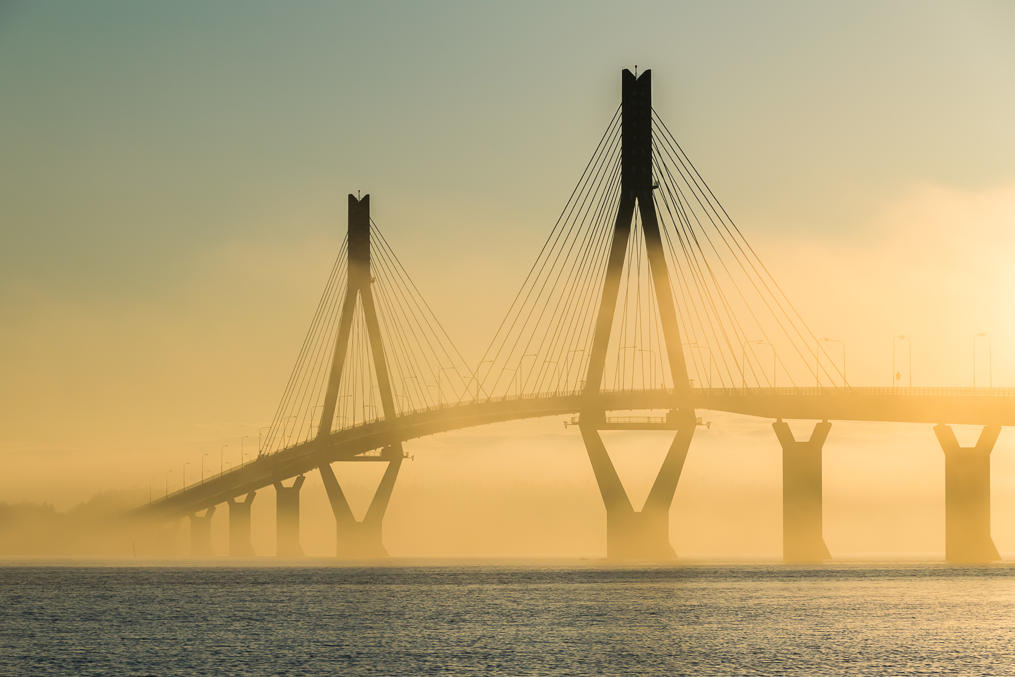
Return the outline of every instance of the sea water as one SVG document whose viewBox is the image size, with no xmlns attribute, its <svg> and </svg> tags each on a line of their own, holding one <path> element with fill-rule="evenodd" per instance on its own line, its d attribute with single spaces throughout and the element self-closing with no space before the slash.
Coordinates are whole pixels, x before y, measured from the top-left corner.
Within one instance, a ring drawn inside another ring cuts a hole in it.
<svg viewBox="0 0 1015 677">
<path fill-rule="evenodd" d="M 968 568 L 941 565 L 695 566 L 609 568 L 595 564 L 437 564 L 372 567 L 155 565 L 151 566 L 58 566 L 21 563 L 0 567 L 0 673 L 16 675 L 76 674 L 352 674 L 375 675 L 476 674 L 700 675 L 705 674 L 1015 674 L 1015 568 L 1004 565 Z"/>
</svg>

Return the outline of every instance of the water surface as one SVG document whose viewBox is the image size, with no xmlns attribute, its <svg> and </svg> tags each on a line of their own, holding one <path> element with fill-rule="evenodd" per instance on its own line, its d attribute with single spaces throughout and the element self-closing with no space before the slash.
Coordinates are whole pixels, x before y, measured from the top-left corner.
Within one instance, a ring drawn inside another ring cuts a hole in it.
<svg viewBox="0 0 1015 677">
<path fill-rule="evenodd" d="M 0 566 L 0 673 L 22 675 L 61 674 L 474 674 L 478 673 L 529 674 L 1015 674 L 1015 567 L 956 568 L 940 565 L 788 567 L 780 566 L 692 566 L 613 569 L 589 565 L 477 565 L 356 567 L 206 566 Z"/>
</svg>

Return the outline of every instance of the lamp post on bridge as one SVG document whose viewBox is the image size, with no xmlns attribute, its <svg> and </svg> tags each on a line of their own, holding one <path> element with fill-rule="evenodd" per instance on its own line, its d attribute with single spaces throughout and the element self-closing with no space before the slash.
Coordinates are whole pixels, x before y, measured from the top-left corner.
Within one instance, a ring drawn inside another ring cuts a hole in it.
<svg viewBox="0 0 1015 677">
<path fill-rule="evenodd" d="M 240 465 L 242 466 L 244 462 L 245 456 L 245 439 L 253 436 L 241 436 L 241 454 Z"/>
<path fill-rule="evenodd" d="M 436 372 L 437 400 L 437 406 L 439 407 L 443 406 L 443 402 L 441 386 L 441 376 L 444 371 L 455 371 L 455 367 L 440 366 Z"/>
<path fill-rule="evenodd" d="M 522 395 L 523 388 L 527 385 L 529 376 L 531 376 L 531 372 L 535 365 L 538 355 L 535 353 L 525 353 L 520 357 L 517 375 L 518 375 L 518 397 L 520 398 Z M 525 358 L 531 358 L 532 362 L 529 372 L 525 372 Z"/>
<path fill-rule="evenodd" d="M 712 385 L 712 352 L 709 346 L 700 344 L 696 341 L 686 342 L 682 345 L 692 348 L 705 351 L 708 357 L 707 362 L 707 372 L 706 379 L 708 388 L 711 389 Z"/>
<path fill-rule="evenodd" d="M 897 343 L 900 339 L 906 341 L 907 346 L 908 366 L 908 386 L 912 387 L 912 349 L 911 339 L 905 335 L 897 335 L 893 337 L 892 346 L 892 388 L 896 388 L 896 382 L 901 379 L 901 375 L 896 370 L 896 351 Z"/>
<path fill-rule="evenodd" d="M 317 417 L 317 411 L 321 410 L 323 414 L 323 405 L 316 405 L 311 411 L 310 416 L 308 420 L 308 439 L 314 436 L 314 432 L 313 428 L 315 420 Z"/>
<path fill-rule="evenodd" d="M 992 388 L 992 349 L 990 337 L 987 333 L 981 331 L 974 335 L 973 342 L 973 388 L 977 387 L 976 381 L 977 373 L 977 347 L 979 338 L 986 339 L 988 363 L 988 387 Z"/>
<path fill-rule="evenodd" d="M 475 379 L 476 385 L 476 393 L 475 397 L 477 402 L 480 400 L 480 396 L 483 384 L 488 376 L 493 367 L 494 359 L 488 359 L 482 361 L 478 364 L 473 378 Z M 490 366 L 485 375 L 481 380 L 480 374 L 484 364 L 489 364 Z"/>
<path fill-rule="evenodd" d="M 220 445 L 220 477 L 224 472 L 224 449 L 229 446 L 229 442 Z M 241 444 L 242 446 L 242 439 Z"/>
<path fill-rule="evenodd" d="M 190 462 L 184 462 L 182 467 L 182 471 L 181 490 L 186 487 L 186 469 Z"/>
<path fill-rule="evenodd" d="M 579 349 L 573 349 L 568 351 L 565 356 L 565 366 L 566 374 L 565 378 L 569 381 L 574 363 L 574 358 L 570 357 L 573 353 L 576 359 L 578 355 L 583 355 L 586 349 L 583 348 Z M 579 361 L 579 369 L 576 375 L 578 376 L 578 380 L 581 381 L 580 367 L 583 365 Z M 576 390 L 581 391 L 581 386 Z"/>
<path fill-rule="evenodd" d="M 201 459 L 201 483 L 203 484 L 205 477 L 205 460 L 208 455 L 208 452 L 203 452 Z"/>
<path fill-rule="evenodd" d="M 742 388 L 746 388 L 745 366 L 746 358 L 746 348 L 748 344 L 755 345 L 768 345 L 772 352 L 772 386 L 774 389 L 776 382 L 776 358 L 774 346 L 769 341 L 762 339 L 756 339 L 742 342 L 741 346 L 742 350 L 741 371 L 741 376 Z"/>
<path fill-rule="evenodd" d="M 263 444 L 263 433 L 266 431 L 270 431 L 271 427 L 270 425 L 264 426 L 258 429 L 258 458 L 264 453 Z"/>
<path fill-rule="evenodd" d="M 840 345 L 841 349 L 841 372 L 843 387 L 846 387 L 846 356 L 845 345 L 843 341 L 826 337 L 823 337 L 821 340 L 826 343 L 836 343 Z"/>
</svg>

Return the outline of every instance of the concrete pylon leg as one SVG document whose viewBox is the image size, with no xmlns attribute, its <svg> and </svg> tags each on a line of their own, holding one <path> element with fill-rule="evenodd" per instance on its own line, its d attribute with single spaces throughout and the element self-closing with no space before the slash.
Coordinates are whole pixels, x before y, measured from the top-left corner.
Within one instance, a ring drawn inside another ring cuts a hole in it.
<svg viewBox="0 0 1015 677">
<path fill-rule="evenodd" d="M 254 554 L 251 536 L 251 504 L 256 494 L 251 490 L 243 500 L 229 499 L 229 555 L 235 557 L 247 557 Z"/>
<path fill-rule="evenodd" d="M 606 508 L 607 558 L 614 560 L 670 560 L 676 557 L 669 540 L 669 510 L 696 425 L 692 420 L 677 431 L 642 510 L 638 511 L 634 509 L 606 449 L 599 431 L 593 424 L 578 424 Z"/>
<path fill-rule="evenodd" d="M 287 558 L 295 558 L 303 555 L 299 537 L 300 527 L 300 491 L 305 479 L 304 475 L 299 475 L 290 487 L 285 487 L 280 481 L 274 483 L 276 494 L 276 522 L 277 528 L 276 553 L 278 557 Z"/>
<path fill-rule="evenodd" d="M 960 447 L 951 427 L 943 424 L 934 427 L 934 431 L 945 454 L 945 557 L 948 562 L 967 563 L 997 561 L 1000 557 L 990 533 L 990 455 L 1000 433 L 1000 426 L 987 426 L 983 428 L 975 445 L 971 447 Z"/>
<path fill-rule="evenodd" d="M 820 562 L 831 557 L 823 538 L 822 517 L 822 448 L 832 425 L 827 421 L 817 422 L 809 440 L 796 441 L 788 424 L 778 419 L 772 426 L 783 450 L 783 557 L 785 562 Z"/>
<path fill-rule="evenodd" d="M 200 516 L 195 513 L 190 515 L 190 547 L 192 556 L 201 557 L 206 557 L 212 555 L 211 538 L 211 521 L 216 509 L 214 505 L 206 510 L 204 515 Z"/>
<path fill-rule="evenodd" d="M 320 467 L 322 477 L 336 521 L 336 556 L 341 559 L 376 559 L 389 556 L 383 544 L 383 520 L 404 454 L 401 445 L 393 445 L 385 450 L 384 455 L 388 464 L 365 516 L 362 520 L 356 520 L 346 497 L 330 465 L 326 464 Z"/>
</svg>

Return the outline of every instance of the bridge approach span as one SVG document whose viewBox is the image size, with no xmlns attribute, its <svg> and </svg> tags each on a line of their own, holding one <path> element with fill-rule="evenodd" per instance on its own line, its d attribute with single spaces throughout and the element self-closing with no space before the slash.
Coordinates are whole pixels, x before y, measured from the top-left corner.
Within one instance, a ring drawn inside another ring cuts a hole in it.
<svg viewBox="0 0 1015 677">
<path fill-rule="evenodd" d="M 775 419 L 967 424 L 990 426 L 1015 426 L 1015 391 L 1006 389 L 936 388 L 691 388 L 686 397 L 667 390 L 600 392 L 592 403 L 580 393 L 496 399 L 453 405 L 406 414 L 391 420 L 380 419 L 332 433 L 325 443 L 314 439 L 256 459 L 178 491 L 133 511 L 136 515 L 171 518 L 191 514 L 280 481 L 312 471 L 326 463 L 345 460 L 369 461 L 371 452 L 395 443 L 450 431 L 506 421 L 588 412 L 686 409 L 719 411 Z"/>
</svg>

